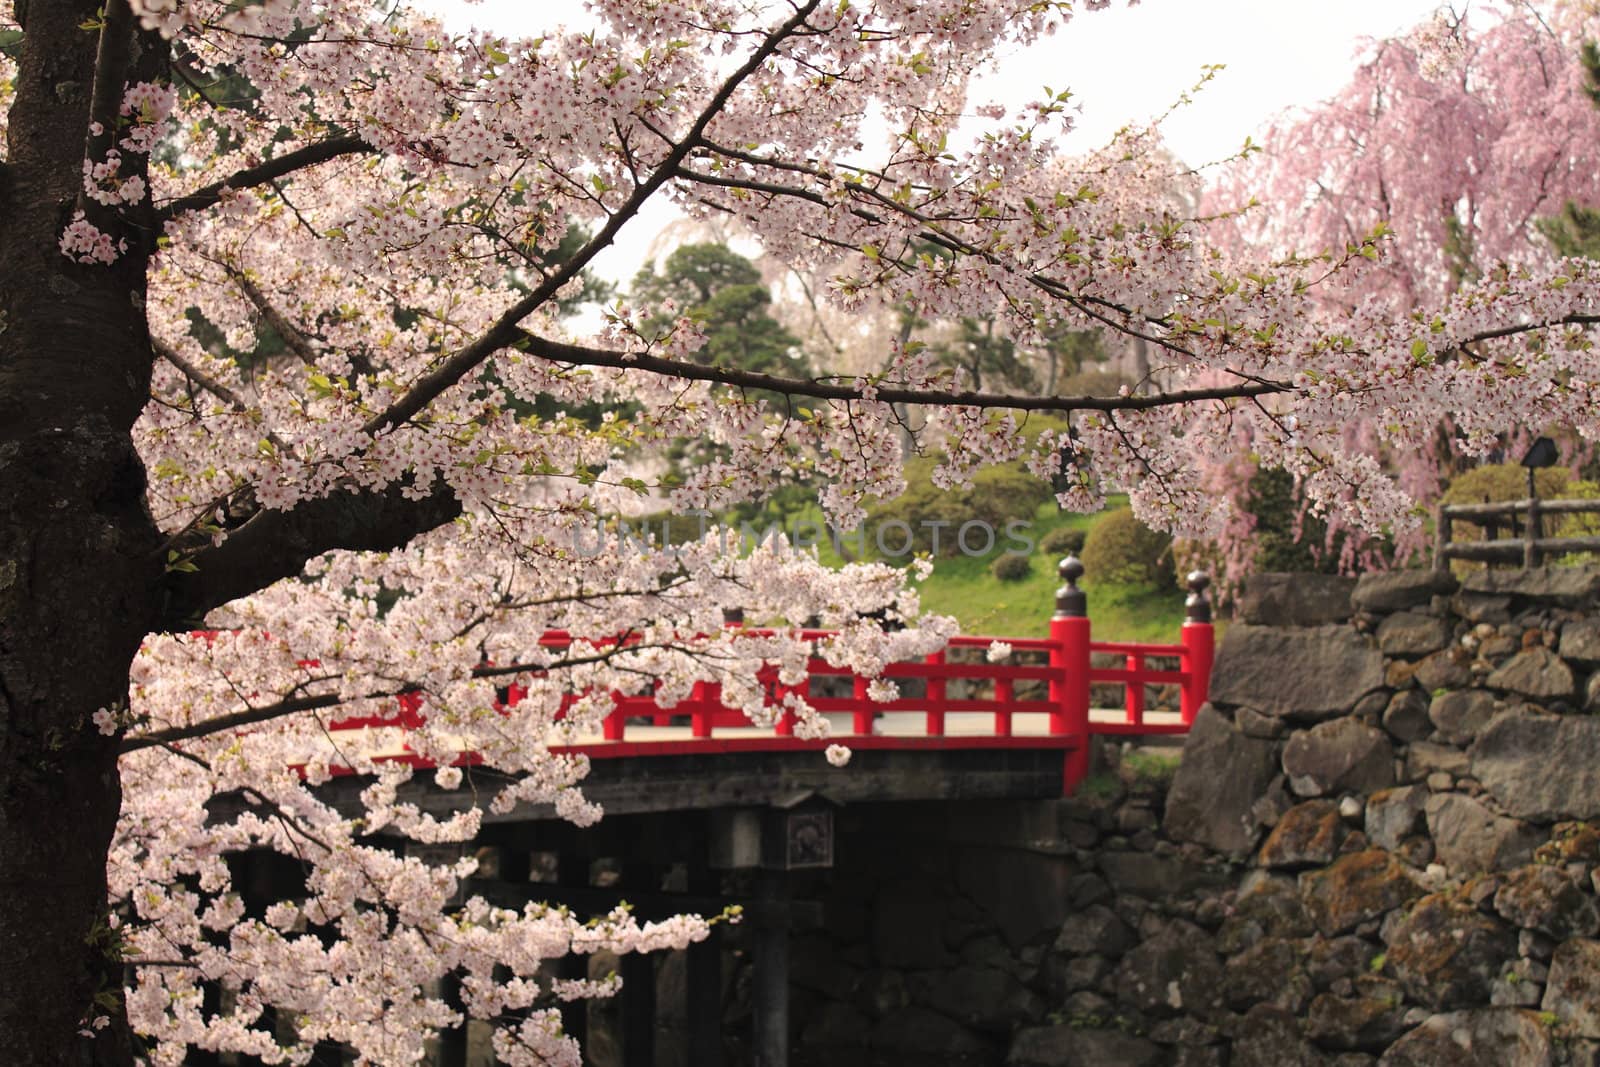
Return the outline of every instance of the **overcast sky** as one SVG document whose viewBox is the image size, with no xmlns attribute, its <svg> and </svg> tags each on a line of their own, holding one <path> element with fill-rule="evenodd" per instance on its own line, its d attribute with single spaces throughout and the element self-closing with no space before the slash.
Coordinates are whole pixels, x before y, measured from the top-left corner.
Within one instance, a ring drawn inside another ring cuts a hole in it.
<svg viewBox="0 0 1600 1067">
<path fill-rule="evenodd" d="M 1227 156 L 1283 109 L 1313 104 L 1337 91 L 1351 73 L 1364 39 L 1397 35 L 1432 15 L 1438 0 L 1145 0 L 1140 5 L 1078 15 L 1066 30 L 1032 48 L 1006 56 L 971 94 L 974 105 L 993 101 L 1015 106 L 1039 97 L 1042 87 L 1070 88 L 1081 111 L 1066 147 L 1088 150 L 1124 124 L 1157 116 L 1198 80 L 1206 63 L 1226 66 L 1189 106 L 1179 109 L 1162 125 L 1168 145 L 1185 161 L 1194 166 Z M 423 0 L 424 6 L 443 12 L 453 28 L 485 27 L 509 35 L 537 34 L 560 22 L 575 28 L 594 23 L 579 0 L 489 0 L 471 7 L 456 0 Z M 613 278 L 629 278 L 643 258 L 652 236 L 669 216 L 658 214 L 638 219 L 596 267 Z"/>
</svg>

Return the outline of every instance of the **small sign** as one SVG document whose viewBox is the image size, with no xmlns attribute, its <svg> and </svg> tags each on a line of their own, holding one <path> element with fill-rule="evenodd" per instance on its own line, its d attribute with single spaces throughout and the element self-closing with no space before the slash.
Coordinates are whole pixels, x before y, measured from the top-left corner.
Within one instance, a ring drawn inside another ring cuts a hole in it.
<svg viewBox="0 0 1600 1067">
<path fill-rule="evenodd" d="M 786 819 L 786 869 L 828 868 L 833 866 L 833 814 L 831 809 L 789 813 Z"/>
</svg>

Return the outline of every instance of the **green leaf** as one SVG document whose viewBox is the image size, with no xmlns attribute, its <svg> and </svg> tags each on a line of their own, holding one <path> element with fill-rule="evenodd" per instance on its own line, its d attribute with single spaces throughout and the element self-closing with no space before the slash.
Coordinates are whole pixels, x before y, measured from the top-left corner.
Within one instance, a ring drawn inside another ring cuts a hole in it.
<svg viewBox="0 0 1600 1067">
<path fill-rule="evenodd" d="M 190 560 L 186 557 L 181 557 L 177 550 L 168 550 L 166 570 L 170 572 L 182 572 L 187 573 L 198 572 L 199 568 Z"/>
</svg>

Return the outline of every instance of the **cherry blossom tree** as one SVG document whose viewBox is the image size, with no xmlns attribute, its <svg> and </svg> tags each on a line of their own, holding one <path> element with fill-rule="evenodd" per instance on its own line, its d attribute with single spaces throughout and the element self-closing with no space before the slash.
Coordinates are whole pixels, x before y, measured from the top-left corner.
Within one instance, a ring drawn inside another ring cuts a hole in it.
<svg viewBox="0 0 1600 1067">
<path fill-rule="evenodd" d="M 821 745 L 829 725 L 799 698 L 770 708 L 755 673 L 765 663 L 797 683 L 812 652 L 867 674 L 938 647 L 952 624 L 924 616 L 903 573 L 875 564 L 832 573 L 801 552 L 608 543 L 596 518 L 648 505 L 718 510 L 804 474 L 840 526 L 903 487 L 899 410 L 924 408 L 919 434 L 942 448 L 941 483 L 964 484 L 981 465 L 1023 460 L 1077 510 L 1124 490 L 1146 521 L 1198 535 L 1225 517 L 1194 475 L 1247 439 L 1264 462 L 1297 473 L 1313 500 L 1365 528 L 1404 527 L 1412 504 L 1342 429 L 1362 420 L 1391 448 L 1417 447 L 1447 411 L 1476 449 L 1511 420 L 1595 430 L 1590 333 L 1600 276 L 1582 260 L 1495 271 L 1412 317 L 1370 295 L 1329 316 L 1321 288 L 1355 292 L 1377 242 L 1359 239 L 1333 263 L 1267 265 L 1224 253 L 1171 194 L 1176 176 L 1151 131 L 1132 130 L 1085 159 L 1058 153 L 1065 98 L 1049 95 L 1016 114 L 967 103 L 967 80 L 1000 46 L 1032 42 L 1074 14 L 1068 2 L 596 0 L 604 32 L 452 33 L 427 14 L 359 1 L 0 0 L 0 679 L 0 1046 L 15 1063 L 180 1063 L 189 1047 L 305 1063 L 318 1041 L 344 1042 L 371 1063 L 410 1063 L 431 1031 L 468 1015 L 497 1023 L 496 1051 L 509 1063 L 577 1063 L 552 1004 L 606 989 L 544 979 L 541 964 L 569 952 L 650 950 L 703 935 L 700 918 L 642 927 L 622 912 L 590 927 L 550 910 L 447 904 L 470 865 L 430 866 L 376 845 L 380 831 L 423 841 L 467 840 L 486 809 L 540 802 L 585 823 L 584 761 L 552 750 L 595 727 L 615 691 L 652 683 L 668 705 L 708 678 L 759 724 L 789 710 Z M 616 304 L 596 336 L 571 336 L 560 312 L 595 256 L 661 196 L 699 217 L 734 216 L 778 259 L 831 280 L 827 298 L 840 308 L 905 307 L 927 319 L 990 315 L 1020 345 L 1065 328 L 1118 332 L 1147 344 L 1160 388 L 1047 397 L 975 391 L 915 343 L 894 346 L 871 376 L 791 377 L 694 359 L 704 340 L 690 319 L 661 332 L 647 310 Z M 225 856 L 270 848 L 306 865 L 305 896 L 246 911 Z M 401 802 L 394 703 L 402 693 L 419 718 L 404 737 L 441 789 L 463 791 L 459 815 L 439 820 Z M 668 488 L 639 475 L 661 442 L 695 435 L 725 452 Z M 335 810 L 314 791 L 331 774 L 365 775 L 360 816 Z M 816 650 L 784 623 L 815 615 L 840 633 Z M 769 637 L 722 630 L 727 606 L 776 625 Z M 374 721 L 356 748 L 328 741 L 330 720 Z M 1073 429 L 1019 434 L 1023 414 L 1062 412 Z M 460 980 L 460 1011 L 427 992 L 445 974 Z M 287 1048 L 263 1021 L 268 1007 L 296 1023 Z M 514 683 L 527 697 L 501 708 L 495 690 Z"/>
<path fill-rule="evenodd" d="M 1230 166 L 1207 193 L 1206 212 L 1239 212 L 1231 226 L 1219 228 L 1217 242 L 1246 257 L 1339 254 L 1381 232 L 1382 258 L 1369 270 L 1344 273 L 1337 283 L 1319 286 L 1319 298 L 1332 310 L 1386 304 L 1398 316 L 1436 307 L 1463 286 L 1529 263 L 1550 270 L 1560 251 L 1540 235 L 1541 220 L 1561 214 L 1567 204 L 1600 204 L 1600 115 L 1581 59 L 1583 38 L 1596 32 L 1592 14 L 1581 4 L 1543 5 L 1515 2 L 1440 13 L 1404 36 L 1373 42 L 1353 78 L 1337 95 L 1306 112 L 1287 115 L 1261 138 L 1260 150 Z M 1384 459 L 1409 495 L 1434 500 L 1460 454 L 1448 421 L 1424 447 L 1388 450 Z M 1247 508 L 1235 511 L 1235 525 L 1224 541 L 1234 573 L 1249 570 L 1253 523 Z M 1213 483 L 1242 500 L 1254 465 L 1241 462 L 1214 469 Z M 1349 426 L 1352 447 L 1379 452 L 1382 429 L 1367 419 Z M 1346 565 L 1354 564 L 1361 537 L 1346 537 Z M 1324 551 L 1350 529 L 1335 521 Z"/>
</svg>

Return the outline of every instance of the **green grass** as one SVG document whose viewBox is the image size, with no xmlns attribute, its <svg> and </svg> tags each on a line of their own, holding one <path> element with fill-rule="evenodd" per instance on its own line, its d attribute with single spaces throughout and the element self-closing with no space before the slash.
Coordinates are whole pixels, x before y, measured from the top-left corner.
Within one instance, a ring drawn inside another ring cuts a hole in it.
<svg viewBox="0 0 1600 1067">
<path fill-rule="evenodd" d="M 964 633 L 1001 636 L 1045 637 L 1054 607 L 1054 595 L 1060 581 L 1055 570 L 1059 558 L 1034 549 L 1032 574 L 1018 582 L 999 582 L 989 572 L 993 556 L 939 558 L 933 574 L 920 588 L 925 610 L 957 617 Z M 1184 591 L 1176 587 L 1160 590 L 1095 581 L 1091 575 L 1083 580 L 1094 637 L 1101 640 L 1176 642 L 1183 620 Z M 1062 514 L 1053 503 L 1041 507 L 1034 517 L 1030 533 L 1036 544 L 1056 528 L 1091 528 L 1105 512 L 1090 515 Z"/>
<path fill-rule="evenodd" d="M 924 610 L 955 617 L 966 634 L 1017 637 L 1046 637 L 1059 581 L 1056 568 L 1060 556 L 1047 555 L 1036 546 L 1052 531 L 1062 528 L 1091 529 L 1107 512 L 1084 515 L 1061 512 L 1052 501 L 1040 506 L 1030 520 L 1028 535 L 1034 542 L 1031 573 L 1023 580 L 1005 583 L 994 578 L 989 566 L 1007 545 L 1003 535 L 995 551 L 985 556 L 942 556 L 935 560 L 934 573 L 918 587 Z M 1176 586 L 1164 589 L 1097 581 L 1089 574 L 1081 585 L 1087 596 L 1093 636 L 1099 640 L 1171 643 L 1178 641 L 1183 620 L 1185 591 Z M 801 520 L 820 521 L 822 511 L 813 505 L 789 516 L 763 518 L 752 523 L 758 531 L 771 522 L 789 526 Z M 819 560 L 830 567 L 841 567 L 846 561 L 825 538 L 817 547 Z M 1108 500 L 1108 509 L 1126 505 L 1123 498 Z M 867 559 L 873 559 L 870 529 Z M 842 539 L 847 552 L 851 551 L 852 539 Z M 890 559 L 889 563 L 904 564 L 905 559 Z"/>
</svg>

